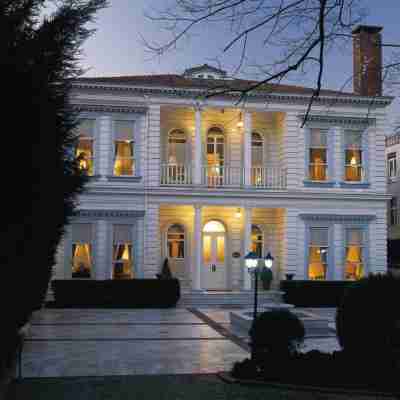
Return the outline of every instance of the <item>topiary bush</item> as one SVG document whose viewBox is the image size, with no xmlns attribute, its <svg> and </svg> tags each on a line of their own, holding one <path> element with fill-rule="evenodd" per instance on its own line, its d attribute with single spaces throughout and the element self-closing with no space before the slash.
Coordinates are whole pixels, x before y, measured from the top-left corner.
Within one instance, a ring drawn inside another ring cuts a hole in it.
<svg viewBox="0 0 400 400">
<path fill-rule="evenodd" d="M 349 360 L 353 359 L 359 364 L 364 364 L 368 368 L 385 370 L 385 367 L 391 368 L 395 365 L 399 365 L 400 355 L 400 309 L 397 299 L 400 292 L 400 279 L 387 274 L 374 274 L 362 279 L 356 282 L 346 291 L 341 304 L 337 309 L 336 320 L 337 337 L 340 345 Z"/>
</svg>

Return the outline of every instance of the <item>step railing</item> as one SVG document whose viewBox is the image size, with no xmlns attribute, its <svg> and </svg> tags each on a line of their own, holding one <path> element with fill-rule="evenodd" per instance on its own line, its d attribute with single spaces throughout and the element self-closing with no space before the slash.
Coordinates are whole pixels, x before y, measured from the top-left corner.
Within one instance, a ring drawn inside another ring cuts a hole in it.
<svg viewBox="0 0 400 400">
<path fill-rule="evenodd" d="M 162 164 L 161 167 L 161 185 L 188 185 L 192 184 L 192 169 L 190 165 L 180 164 Z"/>
</svg>

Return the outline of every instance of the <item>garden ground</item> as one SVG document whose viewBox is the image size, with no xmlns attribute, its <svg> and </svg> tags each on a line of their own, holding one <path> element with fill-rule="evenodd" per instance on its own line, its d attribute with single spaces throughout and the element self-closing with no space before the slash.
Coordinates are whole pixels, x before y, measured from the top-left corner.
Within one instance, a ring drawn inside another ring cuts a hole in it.
<svg viewBox="0 0 400 400">
<path fill-rule="evenodd" d="M 177 308 L 160 310 L 52 309 L 43 310 L 34 316 L 31 331 L 25 343 L 21 359 L 21 378 L 13 384 L 10 399 L 22 400 L 35 398 L 46 399 L 99 399 L 152 398 L 163 399 L 198 398 L 223 399 L 266 398 L 267 393 L 270 399 L 302 399 L 300 395 L 292 390 L 245 387 L 221 382 L 214 374 L 219 371 L 230 370 L 233 363 L 249 356 L 245 332 L 237 332 L 229 325 L 229 309 L 189 309 Z M 306 339 L 305 351 L 314 348 L 327 351 L 337 350 L 338 346 L 333 332 L 321 332 Z M 330 309 L 312 310 L 331 320 L 334 316 L 334 310 Z"/>
</svg>

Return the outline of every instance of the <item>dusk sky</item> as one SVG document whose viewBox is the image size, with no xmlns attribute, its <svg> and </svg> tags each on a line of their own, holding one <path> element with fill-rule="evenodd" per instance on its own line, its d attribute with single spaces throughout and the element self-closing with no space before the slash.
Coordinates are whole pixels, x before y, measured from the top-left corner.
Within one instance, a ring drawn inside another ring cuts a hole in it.
<svg viewBox="0 0 400 400">
<path fill-rule="evenodd" d="M 225 56 L 221 56 L 221 49 L 227 40 L 227 27 L 214 25 L 204 29 L 196 30 L 190 40 L 181 42 L 178 51 L 171 52 L 159 58 L 148 52 L 142 42 L 140 34 L 149 41 L 164 41 L 168 38 L 168 34 L 160 29 L 158 24 L 145 18 L 143 13 L 162 8 L 173 0 L 109 0 L 109 7 L 99 12 L 96 24 L 97 32 L 85 43 L 82 64 L 86 68 L 90 68 L 85 76 L 105 76 L 172 73 L 182 73 L 186 68 L 207 63 L 215 65 L 218 57 L 221 66 L 229 72 L 234 70 L 240 56 L 240 50 L 239 46 Z M 383 42 L 388 43 L 400 44 L 400 31 L 399 27 L 400 9 L 400 0 L 364 0 L 363 4 L 369 9 L 369 14 L 364 22 L 366 24 L 383 26 Z M 352 47 L 330 53 L 326 67 L 324 86 L 331 89 L 341 89 L 344 83 L 349 80 L 352 72 Z M 269 49 L 259 49 L 250 46 L 248 54 L 249 62 L 256 61 L 270 60 L 275 54 L 268 54 Z M 310 74 L 304 81 L 290 81 L 289 83 L 312 86 L 316 78 Z M 391 119 L 400 114 L 399 100 L 396 100 L 392 108 Z M 345 91 L 352 91 L 351 83 L 346 87 Z M 252 78 L 252 75 L 241 75 L 245 78 Z M 385 50 L 384 57 L 389 52 Z M 389 94 L 399 94 L 394 92 Z"/>
</svg>

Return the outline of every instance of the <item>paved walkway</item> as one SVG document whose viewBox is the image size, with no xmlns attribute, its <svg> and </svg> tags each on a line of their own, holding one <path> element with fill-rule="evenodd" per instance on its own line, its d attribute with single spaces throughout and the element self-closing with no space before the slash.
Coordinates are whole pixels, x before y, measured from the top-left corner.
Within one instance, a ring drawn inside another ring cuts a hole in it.
<svg viewBox="0 0 400 400">
<path fill-rule="evenodd" d="M 195 313 L 180 308 L 176 309 L 154 310 L 66 309 L 62 310 L 54 309 L 43 310 L 33 318 L 31 332 L 23 348 L 21 368 L 22 378 L 130 375 L 187 374 L 214 373 L 223 370 L 229 370 L 234 362 L 249 356 L 245 343 L 247 339 L 245 332 L 235 332 L 229 323 L 229 310 L 202 309 Z M 305 350 L 316 348 L 327 351 L 338 349 L 335 337 L 307 339 Z"/>
</svg>

